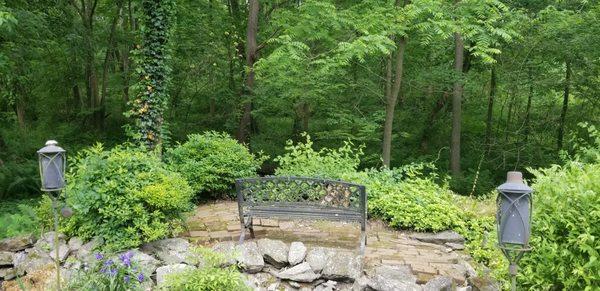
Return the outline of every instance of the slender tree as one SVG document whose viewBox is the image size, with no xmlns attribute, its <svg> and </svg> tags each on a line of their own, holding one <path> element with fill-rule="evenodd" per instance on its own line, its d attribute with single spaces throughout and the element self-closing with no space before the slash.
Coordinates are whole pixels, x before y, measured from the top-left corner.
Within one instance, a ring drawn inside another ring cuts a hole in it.
<svg viewBox="0 0 600 291">
<path fill-rule="evenodd" d="M 247 26 L 246 49 L 246 62 L 247 70 L 244 94 L 245 99 L 243 102 L 243 110 L 238 129 L 237 138 L 239 142 L 243 143 L 247 142 L 252 122 L 252 98 L 255 80 L 254 65 L 257 59 L 257 48 L 258 18 L 260 5 L 259 0 L 249 0 L 248 5 L 248 19 Z"/>
<path fill-rule="evenodd" d="M 462 105 L 463 83 L 462 78 L 464 59 L 464 43 L 461 34 L 458 32 L 454 32 L 454 42 L 455 46 L 454 51 L 454 65 L 455 79 L 453 87 L 452 106 L 452 122 L 451 145 L 450 170 L 453 176 L 461 176 L 461 171 L 460 161 L 461 155 L 461 133 L 462 111 Z"/>
</svg>

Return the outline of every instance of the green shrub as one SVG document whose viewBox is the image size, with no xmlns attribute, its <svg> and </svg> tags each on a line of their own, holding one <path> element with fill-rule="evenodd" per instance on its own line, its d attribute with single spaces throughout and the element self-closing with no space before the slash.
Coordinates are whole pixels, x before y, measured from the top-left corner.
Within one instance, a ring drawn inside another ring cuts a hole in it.
<svg viewBox="0 0 600 291">
<path fill-rule="evenodd" d="M 324 148 L 318 151 L 313 149 L 313 143 L 309 135 L 304 133 L 303 135 L 306 139 L 306 142 L 294 145 L 292 141 L 288 141 L 285 148 L 286 154 L 276 157 L 274 160 L 279 163 L 279 167 L 276 169 L 275 174 L 281 176 L 300 176 L 317 177 L 333 179 L 339 179 L 348 174 L 357 172 L 360 162 L 360 158 L 363 154 L 362 147 L 354 149 L 354 145 L 350 142 L 345 142 L 343 146 L 338 149 L 334 149 Z"/>
<path fill-rule="evenodd" d="M 577 162 L 571 162 L 564 166 L 554 166 L 550 168 L 541 170 L 529 170 L 536 175 L 535 183 L 532 187 L 535 191 L 534 195 L 533 218 L 531 243 L 532 251 L 525 256 L 520 264 L 522 268 L 521 284 L 532 289 L 546 290 L 551 289 L 580 290 L 592 290 L 600 284 L 600 163 L 585 164 Z"/>
<path fill-rule="evenodd" d="M 207 132 L 202 134 L 194 134 L 188 135 L 188 140 L 184 143 L 179 145 L 174 148 L 167 151 L 166 158 L 170 168 L 180 173 L 187 179 L 195 193 L 211 193 L 213 196 L 217 194 L 230 193 L 237 178 L 255 176 L 262 163 L 267 157 L 260 155 L 256 156 L 250 153 L 246 147 L 224 133 L 211 132 Z"/>
<path fill-rule="evenodd" d="M 78 236 L 85 240 L 98 236 L 105 238 L 107 249 L 114 250 L 135 247 L 143 243 L 166 237 L 177 231 L 181 221 L 183 212 L 190 210 L 192 206 L 190 202 L 193 192 L 186 180 L 177 173 L 167 170 L 162 162 L 152 154 L 135 149 L 118 146 L 109 151 L 104 150 L 100 144 L 79 153 L 69 171 L 66 191 L 67 201 L 74 211 L 75 215 L 66 221 L 65 229 L 68 234 Z"/>
</svg>

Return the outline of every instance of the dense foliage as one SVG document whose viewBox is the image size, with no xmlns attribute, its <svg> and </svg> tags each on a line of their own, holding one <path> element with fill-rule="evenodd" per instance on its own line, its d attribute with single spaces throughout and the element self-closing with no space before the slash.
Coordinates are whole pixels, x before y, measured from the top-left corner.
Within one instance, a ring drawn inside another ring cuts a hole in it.
<svg viewBox="0 0 600 291">
<path fill-rule="evenodd" d="M 534 187 L 534 207 L 531 245 L 533 250 L 526 255 L 522 262 L 523 274 L 519 279 L 527 288 L 538 289 L 592 290 L 594 286 L 600 286 L 600 208 L 600 165 L 599 160 L 594 163 L 571 162 L 563 166 L 555 166 L 545 169 L 533 170 L 536 176 Z"/>
<path fill-rule="evenodd" d="M 194 134 L 188 135 L 188 139 L 184 144 L 179 144 L 173 148 L 168 150 L 166 154 L 166 158 L 167 162 L 173 170 L 179 172 L 182 176 L 186 178 L 193 190 L 197 193 L 201 193 L 215 196 L 221 194 L 230 194 L 236 178 L 250 177 L 255 176 L 257 171 L 266 157 L 251 154 L 245 146 L 238 143 L 226 133 L 208 132 L 201 134 Z"/>
<path fill-rule="evenodd" d="M 170 235 L 177 230 L 184 211 L 190 210 L 193 192 L 186 180 L 177 173 L 167 170 L 164 164 L 154 155 L 135 149 L 118 146 L 110 150 L 104 150 L 100 144 L 81 152 L 72 164 L 69 173 L 66 191 L 67 202 L 74 209 L 75 215 L 66 221 L 65 227 L 68 234 L 78 236 L 85 240 L 98 236 L 104 238 L 108 249 L 124 249 L 138 246 L 145 242 L 153 241 Z"/>
<path fill-rule="evenodd" d="M 39 221 L 38 216 L 35 210 L 37 199 L 29 199 L 31 200 L 15 201 L 3 201 L 0 205 L 0 239 L 19 235 L 25 233 L 35 232 L 39 227 Z"/>
<path fill-rule="evenodd" d="M 139 125 L 130 127 L 137 138 L 183 141 L 189 133 L 214 130 L 234 135 L 241 127 L 250 129 L 246 143 L 253 153 L 261 150 L 271 156 L 280 155 L 287 139 L 298 140 L 302 132 L 310 133 L 316 148 L 331 147 L 349 139 L 356 144 L 365 144 L 361 168 L 380 167 L 383 162 L 384 127 L 389 129 L 391 167 L 432 159 L 441 173 L 448 171 L 452 113 L 460 105 L 460 175 L 454 175 L 449 184 L 457 193 L 483 195 L 502 182 L 507 169 L 547 167 L 559 158 L 559 149 L 570 149 L 569 135 L 580 121 L 599 124 L 598 88 L 600 19 L 600 4 L 596 1 L 510 1 L 488 0 L 341 1 L 326 0 L 258 2 L 256 23 L 251 23 L 256 49 L 248 51 L 249 1 L 148 1 L 94 0 L 51 2 L 0 0 L 0 195 L 13 197 L 37 192 L 33 152 L 48 138 L 57 139 L 71 153 L 96 141 L 109 145 L 122 143 L 126 137 L 123 125 L 131 123 L 122 113 L 130 112 Z M 455 54 L 456 34 L 464 41 L 464 52 Z M 456 56 L 463 56 L 462 71 L 455 68 Z M 256 73 L 250 89 L 246 80 L 250 72 Z M 270 174 L 276 162 L 269 161 L 265 168 Z M 461 102 L 450 102 L 456 92 Z"/>
</svg>

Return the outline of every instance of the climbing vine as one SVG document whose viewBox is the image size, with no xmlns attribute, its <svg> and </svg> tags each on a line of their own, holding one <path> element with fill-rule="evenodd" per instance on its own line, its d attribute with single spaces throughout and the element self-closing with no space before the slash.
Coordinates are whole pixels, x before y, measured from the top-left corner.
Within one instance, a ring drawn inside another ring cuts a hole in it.
<svg viewBox="0 0 600 291">
<path fill-rule="evenodd" d="M 138 65 L 136 73 L 139 77 L 139 82 L 134 86 L 135 98 L 131 103 L 131 110 L 127 115 L 135 120 L 134 138 L 149 149 L 153 149 L 160 145 L 163 139 L 163 114 L 166 110 L 168 97 L 167 87 L 171 70 L 169 62 L 170 54 L 168 43 L 175 2 L 174 0 L 141 0 L 141 12 L 139 16 L 141 28 L 141 45 L 137 45 L 134 55 L 134 59 Z"/>
</svg>

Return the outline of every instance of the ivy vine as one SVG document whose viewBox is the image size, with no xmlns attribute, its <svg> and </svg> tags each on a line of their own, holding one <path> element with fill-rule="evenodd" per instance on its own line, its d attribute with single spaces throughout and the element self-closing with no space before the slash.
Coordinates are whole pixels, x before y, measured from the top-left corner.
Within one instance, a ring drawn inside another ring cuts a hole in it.
<svg viewBox="0 0 600 291">
<path fill-rule="evenodd" d="M 170 62 L 170 51 L 168 43 L 175 4 L 175 0 L 141 0 L 141 7 L 140 19 L 141 45 L 137 46 L 133 54 L 134 60 L 138 65 L 135 73 L 139 76 L 139 82 L 134 86 L 135 98 L 131 103 L 131 109 L 127 115 L 135 120 L 135 131 L 134 138 L 149 149 L 155 149 L 162 141 L 164 120 L 163 115 L 166 109 L 169 97 L 167 88 L 171 71 Z"/>
</svg>

